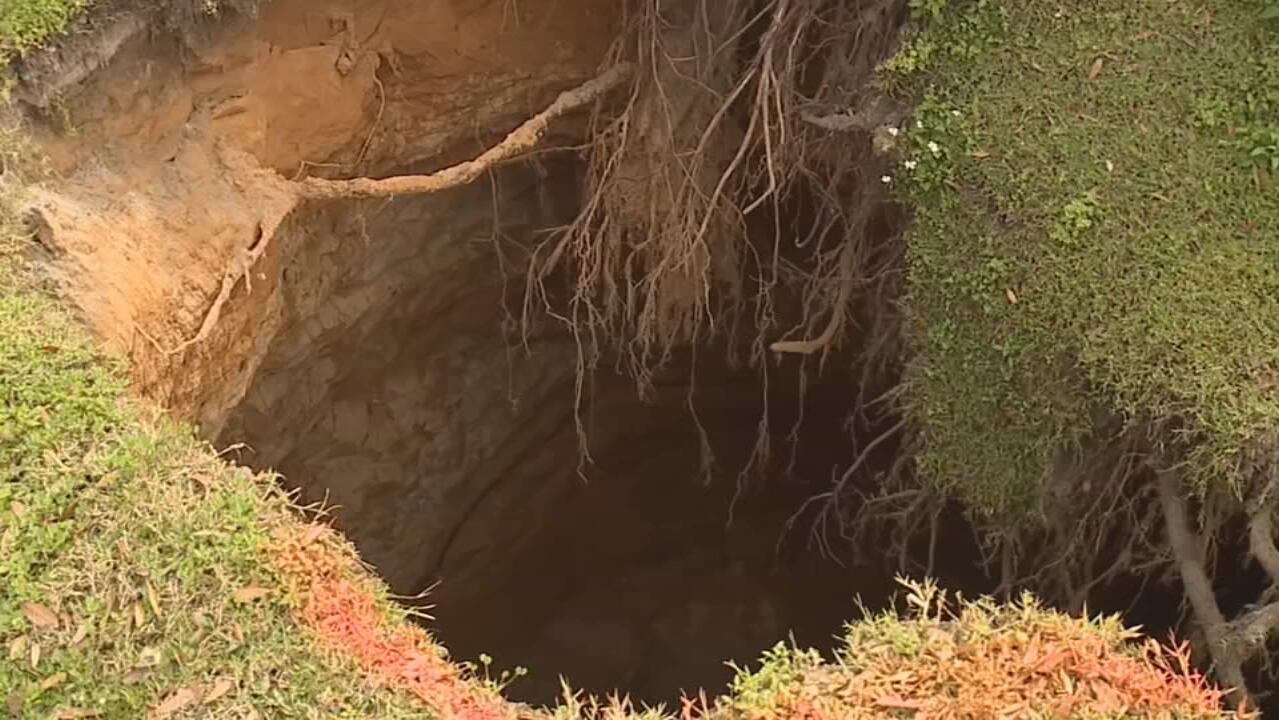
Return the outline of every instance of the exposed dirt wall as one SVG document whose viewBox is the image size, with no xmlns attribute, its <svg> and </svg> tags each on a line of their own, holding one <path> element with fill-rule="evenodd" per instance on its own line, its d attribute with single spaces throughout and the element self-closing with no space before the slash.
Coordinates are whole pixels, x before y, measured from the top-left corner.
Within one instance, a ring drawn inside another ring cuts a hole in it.
<svg viewBox="0 0 1279 720">
<path fill-rule="evenodd" d="M 253 247 L 260 222 L 279 209 L 281 174 L 376 175 L 436 168 L 467 155 L 545 106 L 557 92 L 593 74 L 611 38 L 611 9 L 588 0 L 510 3 L 482 2 L 312 2 L 283 0 L 263 4 L 257 20 L 235 16 L 202 32 L 136 32 L 126 35 L 109 63 L 31 114 L 35 133 L 58 175 L 34 195 L 41 240 L 55 256 L 54 272 L 105 345 L 130 357 L 138 385 L 145 394 L 216 435 L 278 331 L 290 322 L 279 275 L 307 240 L 307 215 L 324 210 L 311 206 L 297 208 L 280 243 L 256 267 L 250 294 L 236 293 L 215 333 L 200 345 L 172 354 L 196 329 L 238 255 Z M 492 207 L 486 192 L 468 197 L 487 213 Z M 455 211 L 463 198 L 441 199 Z"/>
</svg>

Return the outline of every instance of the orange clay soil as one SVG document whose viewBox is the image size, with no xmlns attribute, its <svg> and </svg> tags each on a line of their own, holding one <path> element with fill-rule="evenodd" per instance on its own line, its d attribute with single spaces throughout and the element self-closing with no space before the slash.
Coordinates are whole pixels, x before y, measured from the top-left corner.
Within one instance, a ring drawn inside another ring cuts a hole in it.
<svg viewBox="0 0 1279 720">
<path fill-rule="evenodd" d="M 323 647 L 354 661 L 375 683 L 404 690 L 414 695 L 443 718 L 463 720 L 512 720 L 533 715 L 502 699 L 500 695 L 462 674 L 459 667 L 446 659 L 421 626 L 389 617 L 386 608 L 378 604 L 371 580 L 352 571 L 359 566 L 354 556 L 339 549 L 343 547 L 334 531 L 323 525 L 288 524 L 276 531 L 273 561 L 288 589 L 299 624 L 312 632 Z"/>
</svg>

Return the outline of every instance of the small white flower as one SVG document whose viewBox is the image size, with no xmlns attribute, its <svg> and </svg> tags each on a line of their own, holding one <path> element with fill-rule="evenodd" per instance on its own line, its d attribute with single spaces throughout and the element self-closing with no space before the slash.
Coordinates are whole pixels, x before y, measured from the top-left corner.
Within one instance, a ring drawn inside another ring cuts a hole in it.
<svg viewBox="0 0 1279 720">
<path fill-rule="evenodd" d="M 888 175 L 885 175 L 881 177 L 881 179 L 882 183 L 886 184 L 890 184 L 892 181 L 892 177 Z"/>
<path fill-rule="evenodd" d="M 934 141 L 930 141 L 928 144 L 928 148 L 931 153 L 936 156 L 940 154 L 941 150 L 940 146 Z"/>
<path fill-rule="evenodd" d="M 922 129 L 924 126 L 921 119 L 917 119 L 915 125 L 917 129 Z"/>
<path fill-rule="evenodd" d="M 890 126 L 887 130 L 888 134 L 893 137 L 898 137 L 900 130 L 896 127 L 892 127 Z"/>
<path fill-rule="evenodd" d="M 951 115 L 956 118 L 962 117 L 961 116 L 961 112 L 958 110 L 951 110 Z"/>
<path fill-rule="evenodd" d="M 918 165 L 918 162 L 914 160 L 908 160 L 904 162 L 905 169 L 912 171 L 916 169 Z"/>
</svg>

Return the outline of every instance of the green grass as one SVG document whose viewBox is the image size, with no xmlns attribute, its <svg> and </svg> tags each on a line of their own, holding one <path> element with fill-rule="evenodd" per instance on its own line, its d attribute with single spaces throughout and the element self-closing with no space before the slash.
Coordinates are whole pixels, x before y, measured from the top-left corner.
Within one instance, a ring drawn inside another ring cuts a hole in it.
<svg viewBox="0 0 1279 720">
<path fill-rule="evenodd" d="M 90 4 L 92 0 L 0 0 L 0 61 L 4 61 L 15 55 L 20 55 L 42 44 L 65 31 L 73 18 Z"/>
<path fill-rule="evenodd" d="M 1267 30 L 1264 3 L 1239 0 L 1088 0 L 1076 3 L 915 0 L 911 5 L 931 21 L 880 74 L 888 90 L 922 101 L 915 125 L 907 128 L 895 181 L 918 210 L 909 245 L 907 306 L 917 355 L 909 376 L 912 414 L 922 429 L 921 469 L 927 481 L 1006 523 L 1032 521 L 1040 512 L 1056 455 L 1093 434 L 1097 417 L 1118 417 L 1131 427 L 1167 421 L 1177 427 L 1199 487 L 1230 489 L 1239 452 L 1279 428 L 1279 51 L 1279 37 Z"/>
<path fill-rule="evenodd" d="M 793 718 L 994 717 L 1067 717 L 1077 720 L 1164 718 L 1168 720 L 1224 720 L 1235 715 L 1220 711 L 1220 695 L 1190 670 L 1186 648 L 1170 650 L 1143 640 L 1114 617 L 1079 619 L 1045 608 L 1028 595 L 1008 603 L 948 597 L 931 583 L 904 583 L 906 612 L 886 611 L 851 624 L 833 662 L 816 653 L 781 644 L 766 653 L 759 668 L 737 675 L 731 696 L 710 720 L 789 720 Z"/>
<path fill-rule="evenodd" d="M 210 705 L 185 708 L 204 717 L 424 717 L 420 705 L 395 691 L 373 691 L 358 670 L 317 650 L 296 625 L 265 559 L 272 525 L 294 521 L 269 480 L 223 464 L 186 429 L 167 422 L 152 422 L 123 399 L 124 384 L 112 363 L 98 355 L 56 302 L 22 281 L 11 256 L 0 258 L 0 701 L 15 718 L 49 718 L 70 710 L 94 711 L 104 718 L 139 718 L 181 689 L 228 690 Z M 235 591 L 250 586 L 274 589 L 268 598 L 251 603 L 236 602 Z"/>
</svg>

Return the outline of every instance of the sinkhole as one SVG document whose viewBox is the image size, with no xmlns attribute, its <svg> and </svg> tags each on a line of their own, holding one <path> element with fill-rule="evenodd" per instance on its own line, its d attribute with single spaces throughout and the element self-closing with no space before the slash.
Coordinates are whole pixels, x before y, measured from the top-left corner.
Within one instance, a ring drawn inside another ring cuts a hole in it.
<svg viewBox="0 0 1279 720">
<path fill-rule="evenodd" d="M 512 699 L 547 705 L 560 698 L 562 676 L 575 688 L 598 693 L 622 692 L 647 703 L 673 702 L 683 693 L 720 693 L 734 674 L 729 662 L 747 666 L 778 641 L 831 649 L 861 600 L 880 606 L 894 588 L 891 572 L 878 565 L 854 565 L 819 553 L 810 541 L 805 502 L 829 488 L 833 473 L 856 453 L 847 423 L 855 369 L 837 364 L 802 377 L 800 361 L 777 362 L 764 371 L 728 361 L 726 348 L 689 349 L 670 358 L 642 398 L 632 378 L 604 363 L 579 382 L 577 340 L 552 323 L 530 325 L 517 317 L 525 289 L 510 268 L 548 220 L 535 171 L 515 167 L 495 182 L 455 191 L 451 195 L 321 203 L 299 208 L 281 230 L 282 246 L 303 242 L 308 250 L 280 260 L 282 319 L 244 393 L 215 434 L 219 446 L 237 446 L 241 463 L 278 472 L 303 504 L 321 504 L 395 593 L 431 615 L 427 626 L 460 662 L 494 657 L 493 672 L 521 667 L 528 673 L 507 688 Z"/>
<path fill-rule="evenodd" d="M 255 14 L 230 12 L 215 23 L 151 32 L 122 14 L 118 31 L 74 49 L 94 62 L 34 62 L 18 88 L 37 142 L 60 179 L 33 191 L 33 229 L 53 277 L 107 348 L 127 357 L 138 394 L 199 425 L 205 437 L 245 466 L 277 472 L 301 504 L 322 508 L 399 598 L 430 616 L 425 623 L 455 659 L 529 671 L 505 690 L 513 700 L 552 705 L 564 679 L 574 688 L 670 704 L 684 694 L 722 692 L 734 671 L 779 641 L 833 651 L 845 623 L 891 602 L 896 575 L 928 576 L 969 596 L 1026 587 L 1071 612 L 1118 612 L 1160 639 L 1184 623 L 1181 588 L 1149 566 L 1106 575 L 1083 587 L 1056 588 L 1049 567 L 1021 568 L 1009 584 L 965 511 L 953 502 L 932 518 L 884 517 L 907 532 L 858 533 L 840 524 L 895 471 L 909 472 L 910 454 L 888 430 L 904 423 L 891 405 L 871 402 L 898 387 L 906 358 L 900 324 L 904 211 L 885 200 L 882 136 L 792 125 L 812 134 L 799 156 L 811 163 L 773 203 L 744 203 L 737 238 L 709 255 L 748 270 L 727 283 L 762 284 L 772 265 L 776 307 L 744 307 L 786 340 L 816 336 L 827 309 L 847 310 L 849 325 L 829 353 L 755 355 L 733 331 L 673 349 L 641 394 L 629 373 L 624 337 L 585 339 L 560 321 L 575 288 L 558 276 L 530 293 L 531 258 L 582 211 L 590 180 L 585 110 L 553 127 L 538 149 L 441 192 L 374 197 L 296 197 L 269 238 L 262 230 L 285 191 L 307 177 L 376 178 L 430 173 L 477 157 L 568 89 L 596 75 L 619 32 L 618 4 L 581 0 L 530 0 L 513 20 L 511 3 L 446 3 L 274 0 Z M 837 64 L 803 52 L 795 90 L 818 108 L 849 108 L 875 64 L 891 50 L 907 4 L 891 1 L 871 5 L 832 3 L 834 21 L 812 25 L 852 45 Z M 684 17 L 677 1 L 667 10 L 687 22 L 653 25 L 671 34 L 667 83 L 695 107 L 721 95 L 685 73 L 725 79 L 697 62 L 702 15 Z M 691 136 L 653 134 L 620 186 L 675 168 L 673 140 L 699 147 L 708 114 L 693 113 Z M 870 248 L 852 297 L 826 292 L 814 258 L 831 264 L 850 237 Z M 734 43 L 700 48 L 707 58 L 745 58 L 762 42 L 762 26 L 747 13 Z M 743 161 L 761 187 L 743 182 L 735 202 L 764 194 L 772 150 L 757 137 Z M 735 157 L 750 112 L 730 102 L 720 109 L 735 118 L 713 149 L 710 164 Z M 1222 574 L 1232 613 L 1258 593 L 1258 576 Z M 833 522 L 818 501 L 855 467 Z M 1122 539 L 1102 538 L 1097 568 L 1128 551 Z M 848 233 L 849 208 L 873 216 Z M 610 208 L 631 222 L 635 208 L 622 201 Z M 246 268 L 236 258 L 262 250 Z M 1033 537 L 1023 556 L 1036 563 Z"/>
<path fill-rule="evenodd" d="M 504 4 L 273 1 L 257 10 L 171 26 L 124 15 L 103 17 L 108 32 L 68 48 L 95 59 L 85 74 L 57 54 L 26 67 L 20 94 L 39 144 L 64 181 L 33 197 L 33 230 L 53 276 L 106 346 L 127 357 L 137 392 L 198 427 L 227 456 L 255 469 L 275 471 L 303 505 L 321 506 L 398 597 L 431 615 L 426 625 L 459 662 L 493 656 L 496 671 L 521 666 L 529 672 L 506 690 L 517 701 L 553 703 L 563 676 L 574 688 L 669 703 L 684 693 L 720 693 L 734 671 L 780 641 L 831 650 L 861 598 L 870 608 L 886 604 L 897 564 L 843 556 L 812 540 L 812 503 L 894 417 L 849 425 L 854 397 L 869 395 L 854 346 L 826 358 L 772 355 L 750 362 L 741 337 L 721 329 L 710 342 L 676 347 L 641 394 L 622 355 L 600 357 L 583 373 L 583 342 L 559 318 L 572 287 L 554 277 L 530 295 L 527 280 L 534 250 L 582 211 L 588 180 L 588 107 L 555 123 L 535 148 L 441 192 L 373 197 L 301 197 L 293 192 L 308 178 L 376 178 L 431 173 L 478 156 L 568 90 L 597 75 L 625 25 L 621 6 L 589 0 L 541 0 Z M 819 192 L 874 199 L 879 171 L 855 172 L 857 153 L 829 153 L 846 188 L 812 179 L 808 198 L 784 197 L 786 217 L 747 212 L 751 242 L 785 246 L 772 339 L 805 337 L 827 313 L 807 307 L 794 272 L 813 249 L 838 256 L 844 228 L 815 218 Z M 854 87 L 885 50 L 904 5 L 891 1 L 856 20 L 885 31 L 866 34 L 830 87 Z M 698 22 L 744 23 L 736 52 L 714 41 L 717 63 L 747 52 L 763 31 L 750 12 L 716 20 L 675 3 L 669 44 L 704 43 Z M 676 167 L 652 156 L 622 181 Z M 678 89 L 696 106 L 717 95 L 698 83 Z M 886 445 L 862 470 L 869 476 L 895 458 Z M 692 69 L 683 50 L 669 54 L 681 74 Z M 62 115 L 48 103 L 52 88 L 66 98 Z M 597 337 L 606 354 L 626 341 Z"/>
</svg>

